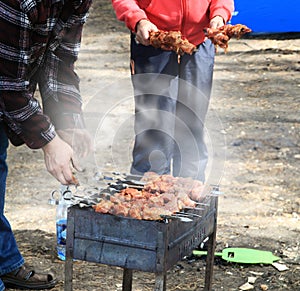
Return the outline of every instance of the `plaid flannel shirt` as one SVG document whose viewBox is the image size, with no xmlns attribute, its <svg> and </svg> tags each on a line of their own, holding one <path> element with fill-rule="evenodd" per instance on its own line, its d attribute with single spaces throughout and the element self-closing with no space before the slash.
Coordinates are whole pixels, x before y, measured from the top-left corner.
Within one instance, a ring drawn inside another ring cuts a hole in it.
<svg viewBox="0 0 300 291">
<path fill-rule="evenodd" d="M 78 128 L 83 128 L 82 109 L 82 101 L 79 89 L 79 79 L 74 70 L 74 63 L 77 59 L 80 46 L 83 25 L 86 19 L 91 0 L 0 0 L 0 118 L 7 127 L 7 132 L 13 144 L 18 145 L 25 142 L 30 148 L 41 148 L 55 137 L 55 129 Z M 37 86 L 41 95 L 42 107 L 34 96 Z"/>
</svg>

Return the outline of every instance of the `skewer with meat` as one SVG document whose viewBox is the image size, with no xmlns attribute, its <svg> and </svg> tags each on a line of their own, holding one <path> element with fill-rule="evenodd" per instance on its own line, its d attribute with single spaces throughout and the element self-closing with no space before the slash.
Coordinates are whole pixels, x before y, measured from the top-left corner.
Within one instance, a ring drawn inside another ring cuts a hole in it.
<svg viewBox="0 0 300 291">
<path fill-rule="evenodd" d="M 240 24 L 232 25 L 228 24 L 221 27 L 214 29 L 216 28 L 205 28 L 204 31 L 206 35 L 212 42 L 216 47 L 220 47 L 227 51 L 228 45 L 229 40 L 232 38 L 240 39 L 244 34 L 249 33 L 253 30 L 244 25 Z"/>
</svg>

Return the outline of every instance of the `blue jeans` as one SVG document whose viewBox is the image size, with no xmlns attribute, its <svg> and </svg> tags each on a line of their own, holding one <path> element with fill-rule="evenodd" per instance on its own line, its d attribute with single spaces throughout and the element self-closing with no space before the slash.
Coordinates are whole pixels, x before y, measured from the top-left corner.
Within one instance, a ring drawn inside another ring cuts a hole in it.
<svg viewBox="0 0 300 291">
<path fill-rule="evenodd" d="M 178 63 L 178 57 L 175 52 L 165 51 L 136 43 L 132 34 L 131 45 L 131 69 L 135 100 L 135 142 L 133 152 L 133 160 L 130 173 L 141 175 L 149 170 L 161 174 L 171 173 L 175 176 L 190 177 L 205 182 L 205 171 L 208 160 L 208 154 L 204 139 L 205 128 L 204 122 L 208 108 L 212 85 L 215 50 L 214 45 L 209 40 L 200 45 L 196 52 L 191 55 L 184 54 Z"/>
<path fill-rule="evenodd" d="M 19 267 L 24 264 L 24 260 L 19 251 L 13 234 L 9 223 L 4 214 L 5 193 L 6 187 L 6 179 L 8 170 L 6 162 L 8 142 L 8 140 L 4 130 L 2 122 L 0 122 L 0 276 L 7 273 L 11 272 Z M 0 291 L 4 291 L 4 285 L 0 278 Z"/>
</svg>

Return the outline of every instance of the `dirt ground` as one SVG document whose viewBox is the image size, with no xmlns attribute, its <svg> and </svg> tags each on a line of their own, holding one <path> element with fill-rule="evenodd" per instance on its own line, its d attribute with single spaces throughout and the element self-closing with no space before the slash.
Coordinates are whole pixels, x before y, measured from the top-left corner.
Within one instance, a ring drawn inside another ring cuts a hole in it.
<svg viewBox="0 0 300 291">
<path fill-rule="evenodd" d="M 246 247 L 270 251 L 281 258 L 280 262 L 289 268 L 281 272 L 271 265 L 246 265 L 227 263 L 219 259 L 215 259 L 213 290 L 237 290 L 252 277 L 256 278 L 252 290 L 300 290 L 300 124 L 300 38 L 275 38 L 250 37 L 239 40 L 231 40 L 228 53 L 218 50 L 216 58 L 213 94 L 207 123 L 211 132 L 215 163 L 210 175 L 217 173 L 218 182 L 223 193 L 219 200 L 217 243 L 218 252 L 226 247 Z M 81 52 L 76 68 L 81 80 L 81 90 L 85 103 L 85 111 L 95 139 L 96 153 L 90 160 L 81 161 L 88 170 L 78 175 L 82 184 L 90 184 L 95 170 L 108 171 L 115 169 L 128 173 L 133 136 L 132 127 L 133 109 L 129 70 L 129 34 L 123 24 L 117 21 L 108 1 L 95 0 L 84 32 Z M 7 192 L 6 214 L 10 221 L 21 251 L 27 262 L 41 269 L 54 269 L 60 281 L 53 291 L 62 291 L 64 287 L 64 263 L 55 257 L 55 207 L 47 204 L 50 192 L 59 188 L 59 184 L 46 172 L 41 151 L 28 149 L 24 146 L 17 148 L 11 146 L 9 150 L 9 174 Z M 75 263 L 73 284 L 76 291 L 112 290 L 122 290 L 122 269 L 79 261 Z M 184 291 L 201 290 L 204 280 L 205 260 L 191 257 L 177 264 L 167 274 L 167 290 L 180 290 Z M 134 272 L 133 291 L 153 290 L 154 274 Z"/>
</svg>

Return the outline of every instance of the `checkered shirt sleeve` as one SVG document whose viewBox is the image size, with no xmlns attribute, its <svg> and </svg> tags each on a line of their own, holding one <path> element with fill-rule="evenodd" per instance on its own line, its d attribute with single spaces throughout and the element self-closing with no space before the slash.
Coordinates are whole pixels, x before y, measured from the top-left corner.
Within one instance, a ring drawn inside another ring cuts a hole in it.
<svg viewBox="0 0 300 291">
<path fill-rule="evenodd" d="M 83 25 L 86 21 L 91 0 L 71 0 L 67 1 L 57 0 L 5 0 L 0 2 L 0 118 L 7 126 L 9 136 L 12 136 L 11 140 L 17 140 L 16 144 L 24 142 L 31 148 L 40 148 L 53 139 L 55 135 L 55 129 L 71 128 L 84 126 L 82 116 L 82 101 L 79 89 L 79 79 L 74 70 L 74 64 L 77 59 L 80 46 Z M 37 86 L 41 96 L 41 101 L 35 93 Z"/>
</svg>

